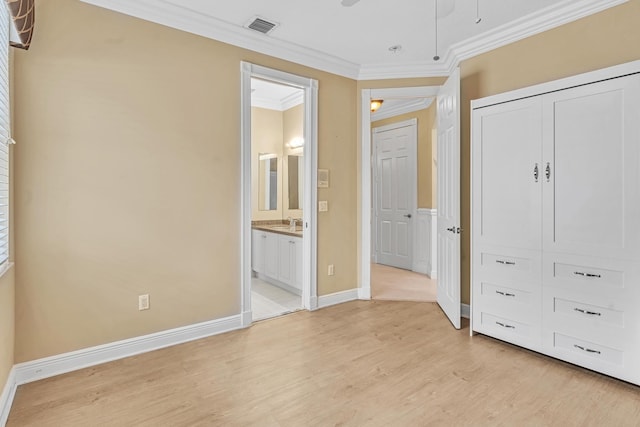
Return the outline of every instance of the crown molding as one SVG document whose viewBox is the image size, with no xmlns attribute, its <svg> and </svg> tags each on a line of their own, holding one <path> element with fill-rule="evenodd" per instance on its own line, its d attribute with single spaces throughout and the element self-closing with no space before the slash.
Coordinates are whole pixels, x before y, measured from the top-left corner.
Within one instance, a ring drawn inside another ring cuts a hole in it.
<svg viewBox="0 0 640 427">
<path fill-rule="evenodd" d="M 304 91 L 299 91 L 288 96 L 283 99 L 281 103 L 282 111 L 285 111 L 292 108 L 296 106 L 304 103 Z"/>
<path fill-rule="evenodd" d="M 447 76 L 461 61 L 545 31 L 627 2 L 629 0 L 566 0 L 479 35 L 455 44 L 444 55 L 442 62 L 423 61 L 392 64 L 356 64 L 334 56 L 258 33 L 182 7 L 160 0 L 81 0 L 83 2 L 191 33 L 334 74 L 358 80 L 378 80 L 400 78 L 433 77 Z"/>
<path fill-rule="evenodd" d="M 205 37 L 274 57 L 353 79 L 357 79 L 359 72 L 359 65 L 334 56 L 292 43 L 280 40 L 271 36 L 261 34 L 245 28 L 228 23 L 218 19 L 198 12 L 174 5 L 162 0 L 80 0 L 83 2 L 145 20 Z"/>
<path fill-rule="evenodd" d="M 269 98 L 265 98 L 259 97 L 252 95 L 251 100 L 251 106 L 265 109 L 274 110 L 282 112 L 301 104 L 304 102 L 304 93 L 305 92 L 302 91 L 289 95 L 281 100 L 276 100 Z"/>
<path fill-rule="evenodd" d="M 433 101 L 433 98 L 423 99 L 408 100 L 407 102 L 400 105 L 392 106 L 386 109 L 381 109 L 371 114 L 371 122 L 373 122 L 413 112 L 422 110 L 428 108 Z"/>
<path fill-rule="evenodd" d="M 545 8 L 477 36 L 453 45 L 450 50 L 458 63 L 452 65 L 453 69 L 461 61 L 543 32 L 563 25 L 627 2 L 629 0 L 584 0 L 576 1 L 566 0 L 555 5 Z"/>
<path fill-rule="evenodd" d="M 251 99 L 251 107 L 255 107 L 259 108 L 279 111 L 283 111 L 282 107 L 282 103 L 276 100 L 271 99 L 252 96 Z"/>
</svg>

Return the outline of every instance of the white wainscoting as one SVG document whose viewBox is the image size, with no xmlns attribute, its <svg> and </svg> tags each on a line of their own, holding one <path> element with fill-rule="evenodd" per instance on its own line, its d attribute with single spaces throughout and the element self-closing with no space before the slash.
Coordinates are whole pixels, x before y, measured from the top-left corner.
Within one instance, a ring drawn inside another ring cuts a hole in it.
<svg viewBox="0 0 640 427">
<path fill-rule="evenodd" d="M 414 258 L 412 270 L 416 272 L 429 275 L 431 278 L 435 278 L 436 272 L 437 261 L 436 257 L 437 253 L 437 242 L 435 238 L 437 231 L 437 210 L 421 208 L 417 210 L 415 225 L 416 232 L 414 236 Z"/>
</svg>

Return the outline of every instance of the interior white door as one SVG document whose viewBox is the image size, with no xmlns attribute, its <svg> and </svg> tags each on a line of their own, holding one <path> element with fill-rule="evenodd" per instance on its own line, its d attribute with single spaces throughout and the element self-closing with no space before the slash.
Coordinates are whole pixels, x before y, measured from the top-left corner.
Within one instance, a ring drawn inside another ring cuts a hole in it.
<svg viewBox="0 0 640 427">
<path fill-rule="evenodd" d="M 413 224 L 415 212 L 417 179 L 416 174 L 417 126 L 414 120 L 403 124 L 398 127 L 386 127 L 374 129 L 373 139 L 376 152 L 376 168 L 375 177 L 376 191 L 375 214 L 376 236 L 376 262 L 382 264 L 411 270 L 413 262 Z"/>
<path fill-rule="evenodd" d="M 442 87 L 437 98 L 437 127 L 438 131 L 437 164 L 437 227 L 438 231 L 437 240 L 438 277 L 437 282 L 437 301 L 440 306 L 456 329 L 461 328 L 460 295 L 460 236 L 461 231 L 460 212 L 460 71 L 457 67 Z"/>
</svg>

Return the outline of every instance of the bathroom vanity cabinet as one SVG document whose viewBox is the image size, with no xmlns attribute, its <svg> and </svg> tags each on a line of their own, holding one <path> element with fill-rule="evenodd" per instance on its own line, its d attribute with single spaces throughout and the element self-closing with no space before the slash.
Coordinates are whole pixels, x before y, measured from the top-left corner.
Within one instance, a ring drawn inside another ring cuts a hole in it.
<svg viewBox="0 0 640 427">
<path fill-rule="evenodd" d="M 300 295 L 302 291 L 302 270 L 303 266 L 302 255 L 302 238 L 280 233 L 253 229 L 252 234 L 252 269 L 259 278 L 289 291 Z"/>
</svg>

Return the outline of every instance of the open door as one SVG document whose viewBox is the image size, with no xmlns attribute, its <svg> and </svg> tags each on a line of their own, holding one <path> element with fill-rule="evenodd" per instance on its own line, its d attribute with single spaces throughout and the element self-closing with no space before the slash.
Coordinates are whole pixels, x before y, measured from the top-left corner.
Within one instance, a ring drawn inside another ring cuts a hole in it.
<svg viewBox="0 0 640 427">
<path fill-rule="evenodd" d="M 437 283 L 437 301 L 440 306 L 456 329 L 460 329 L 461 325 L 460 276 L 461 230 L 460 225 L 460 71 L 457 67 L 440 90 L 437 97 L 437 203 L 437 270 L 438 274 Z"/>
</svg>

